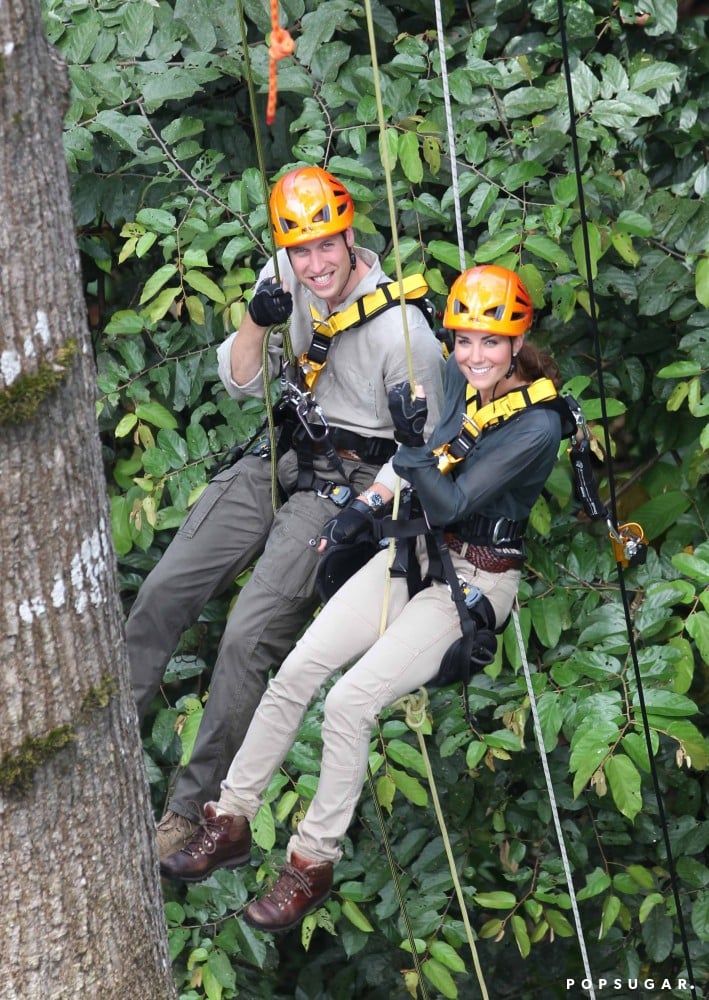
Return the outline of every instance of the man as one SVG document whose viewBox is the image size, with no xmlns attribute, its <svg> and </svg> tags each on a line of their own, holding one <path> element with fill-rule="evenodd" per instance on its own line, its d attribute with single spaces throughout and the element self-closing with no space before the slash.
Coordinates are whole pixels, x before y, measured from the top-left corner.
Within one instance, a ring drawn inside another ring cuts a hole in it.
<svg viewBox="0 0 709 1000">
<path fill-rule="evenodd" d="M 315 577 L 319 556 L 315 543 L 324 524 L 356 497 L 376 508 L 396 485 L 390 460 L 396 449 L 387 389 L 409 377 L 401 308 L 381 308 L 379 287 L 388 282 L 375 253 L 355 246 L 352 225 L 354 206 L 348 191 L 334 176 L 315 166 L 293 170 L 276 182 L 269 202 L 281 280 L 275 282 L 273 261 L 263 269 L 243 323 L 218 350 L 219 373 L 228 393 L 235 398 L 264 397 L 266 383 L 282 372 L 283 396 L 296 421 L 291 445 L 279 459 L 278 478 L 285 500 L 274 515 L 271 492 L 271 462 L 261 449 L 246 455 L 212 480 L 140 590 L 127 623 L 127 639 L 139 716 L 143 718 L 160 684 L 165 666 L 183 630 L 195 620 L 206 602 L 255 562 L 254 572 L 233 606 L 221 641 L 202 720 L 190 762 L 180 775 L 166 813 L 158 824 L 158 850 L 161 860 L 183 847 L 194 833 L 202 804 L 218 797 L 220 782 L 241 742 L 263 693 L 270 668 L 278 668 L 316 608 Z M 425 386 L 432 424 L 437 420 L 442 389 L 443 360 L 440 345 L 419 307 L 406 305 L 408 336 L 416 381 Z M 267 329 L 288 319 L 295 364 L 284 365 L 283 335 L 273 332 L 268 343 L 268 372 L 263 373 L 263 347 Z M 360 526 L 353 515 L 351 528 L 344 528 L 343 542 Z"/>
</svg>

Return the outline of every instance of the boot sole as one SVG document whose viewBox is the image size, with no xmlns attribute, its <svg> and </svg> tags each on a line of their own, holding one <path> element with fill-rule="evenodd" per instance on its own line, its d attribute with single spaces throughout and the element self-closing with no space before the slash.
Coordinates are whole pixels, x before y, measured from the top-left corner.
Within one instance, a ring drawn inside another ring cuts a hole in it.
<svg viewBox="0 0 709 1000">
<path fill-rule="evenodd" d="M 237 859 L 215 865 L 208 870 L 202 873 L 193 875 L 169 872 L 164 870 L 162 864 L 160 866 L 160 873 L 162 877 L 174 881 L 189 883 L 197 883 L 203 881 L 216 871 L 221 869 L 228 870 L 232 870 L 246 866 L 250 861 L 250 851 L 249 854 Z"/>
<path fill-rule="evenodd" d="M 255 929 L 270 933 L 278 933 L 288 931 L 298 926 L 307 915 L 319 907 L 330 898 L 332 892 L 331 890 L 310 906 L 294 920 L 286 925 L 270 926 L 251 919 L 247 910 L 242 913 L 244 921 L 251 927 Z"/>
</svg>

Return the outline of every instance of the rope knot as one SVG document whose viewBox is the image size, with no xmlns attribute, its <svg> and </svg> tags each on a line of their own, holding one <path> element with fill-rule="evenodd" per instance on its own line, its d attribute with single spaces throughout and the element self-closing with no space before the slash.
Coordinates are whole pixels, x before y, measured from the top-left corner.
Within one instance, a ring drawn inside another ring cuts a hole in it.
<svg viewBox="0 0 709 1000">
<path fill-rule="evenodd" d="M 427 709 L 429 702 L 428 691 L 424 688 L 419 688 L 418 692 L 409 694 L 397 700 L 392 707 L 400 709 L 404 711 L 406 724 L 414 731 L 419 731 L 423 729 L 427 721 Z"/>
</svg>

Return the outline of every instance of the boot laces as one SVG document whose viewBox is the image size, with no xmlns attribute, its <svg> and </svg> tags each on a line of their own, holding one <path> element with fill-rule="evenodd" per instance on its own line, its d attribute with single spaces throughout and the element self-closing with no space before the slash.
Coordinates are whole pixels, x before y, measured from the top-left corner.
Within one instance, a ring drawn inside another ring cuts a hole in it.
<svg viewBox="0 0 709 1000">
<path fill-rule="evenodd" d="M 200 854 L 213 854 L 216 850 L 217 846 L 217 842 L 216 838 L 221 830 L 221 824 L 218 823 L 219 817 L 208 818 L 202 813 L 198 821 L 198 827 L 193 836 L 182 850 L 194 858 Z"/>
<path fill-rule="evenodd" d="M 282 868 L 280 876 L 270 894 L 271 899 L 276 903 L 284 902 L 299 890 L 303 892 L 310 899 L 313 895 L 313 890 L 306 873 L 287 862 Z"/>
</svg>

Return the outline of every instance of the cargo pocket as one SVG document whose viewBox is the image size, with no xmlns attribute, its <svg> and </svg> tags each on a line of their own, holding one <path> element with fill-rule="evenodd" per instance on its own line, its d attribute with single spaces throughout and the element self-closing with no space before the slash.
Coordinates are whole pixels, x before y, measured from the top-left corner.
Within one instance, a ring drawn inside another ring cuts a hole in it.
<svg viewBox="0 0 709 1000">
<path fill-rule="evenodd" d="M 239 462 L 219 473 L 211 480 L 202 494 L 189 513 L 178 531 L 178 535 L 188 538 L 193 537 L 206 518 L 210 513 L 218 501 L 240 473 Z"/>
</svg>

